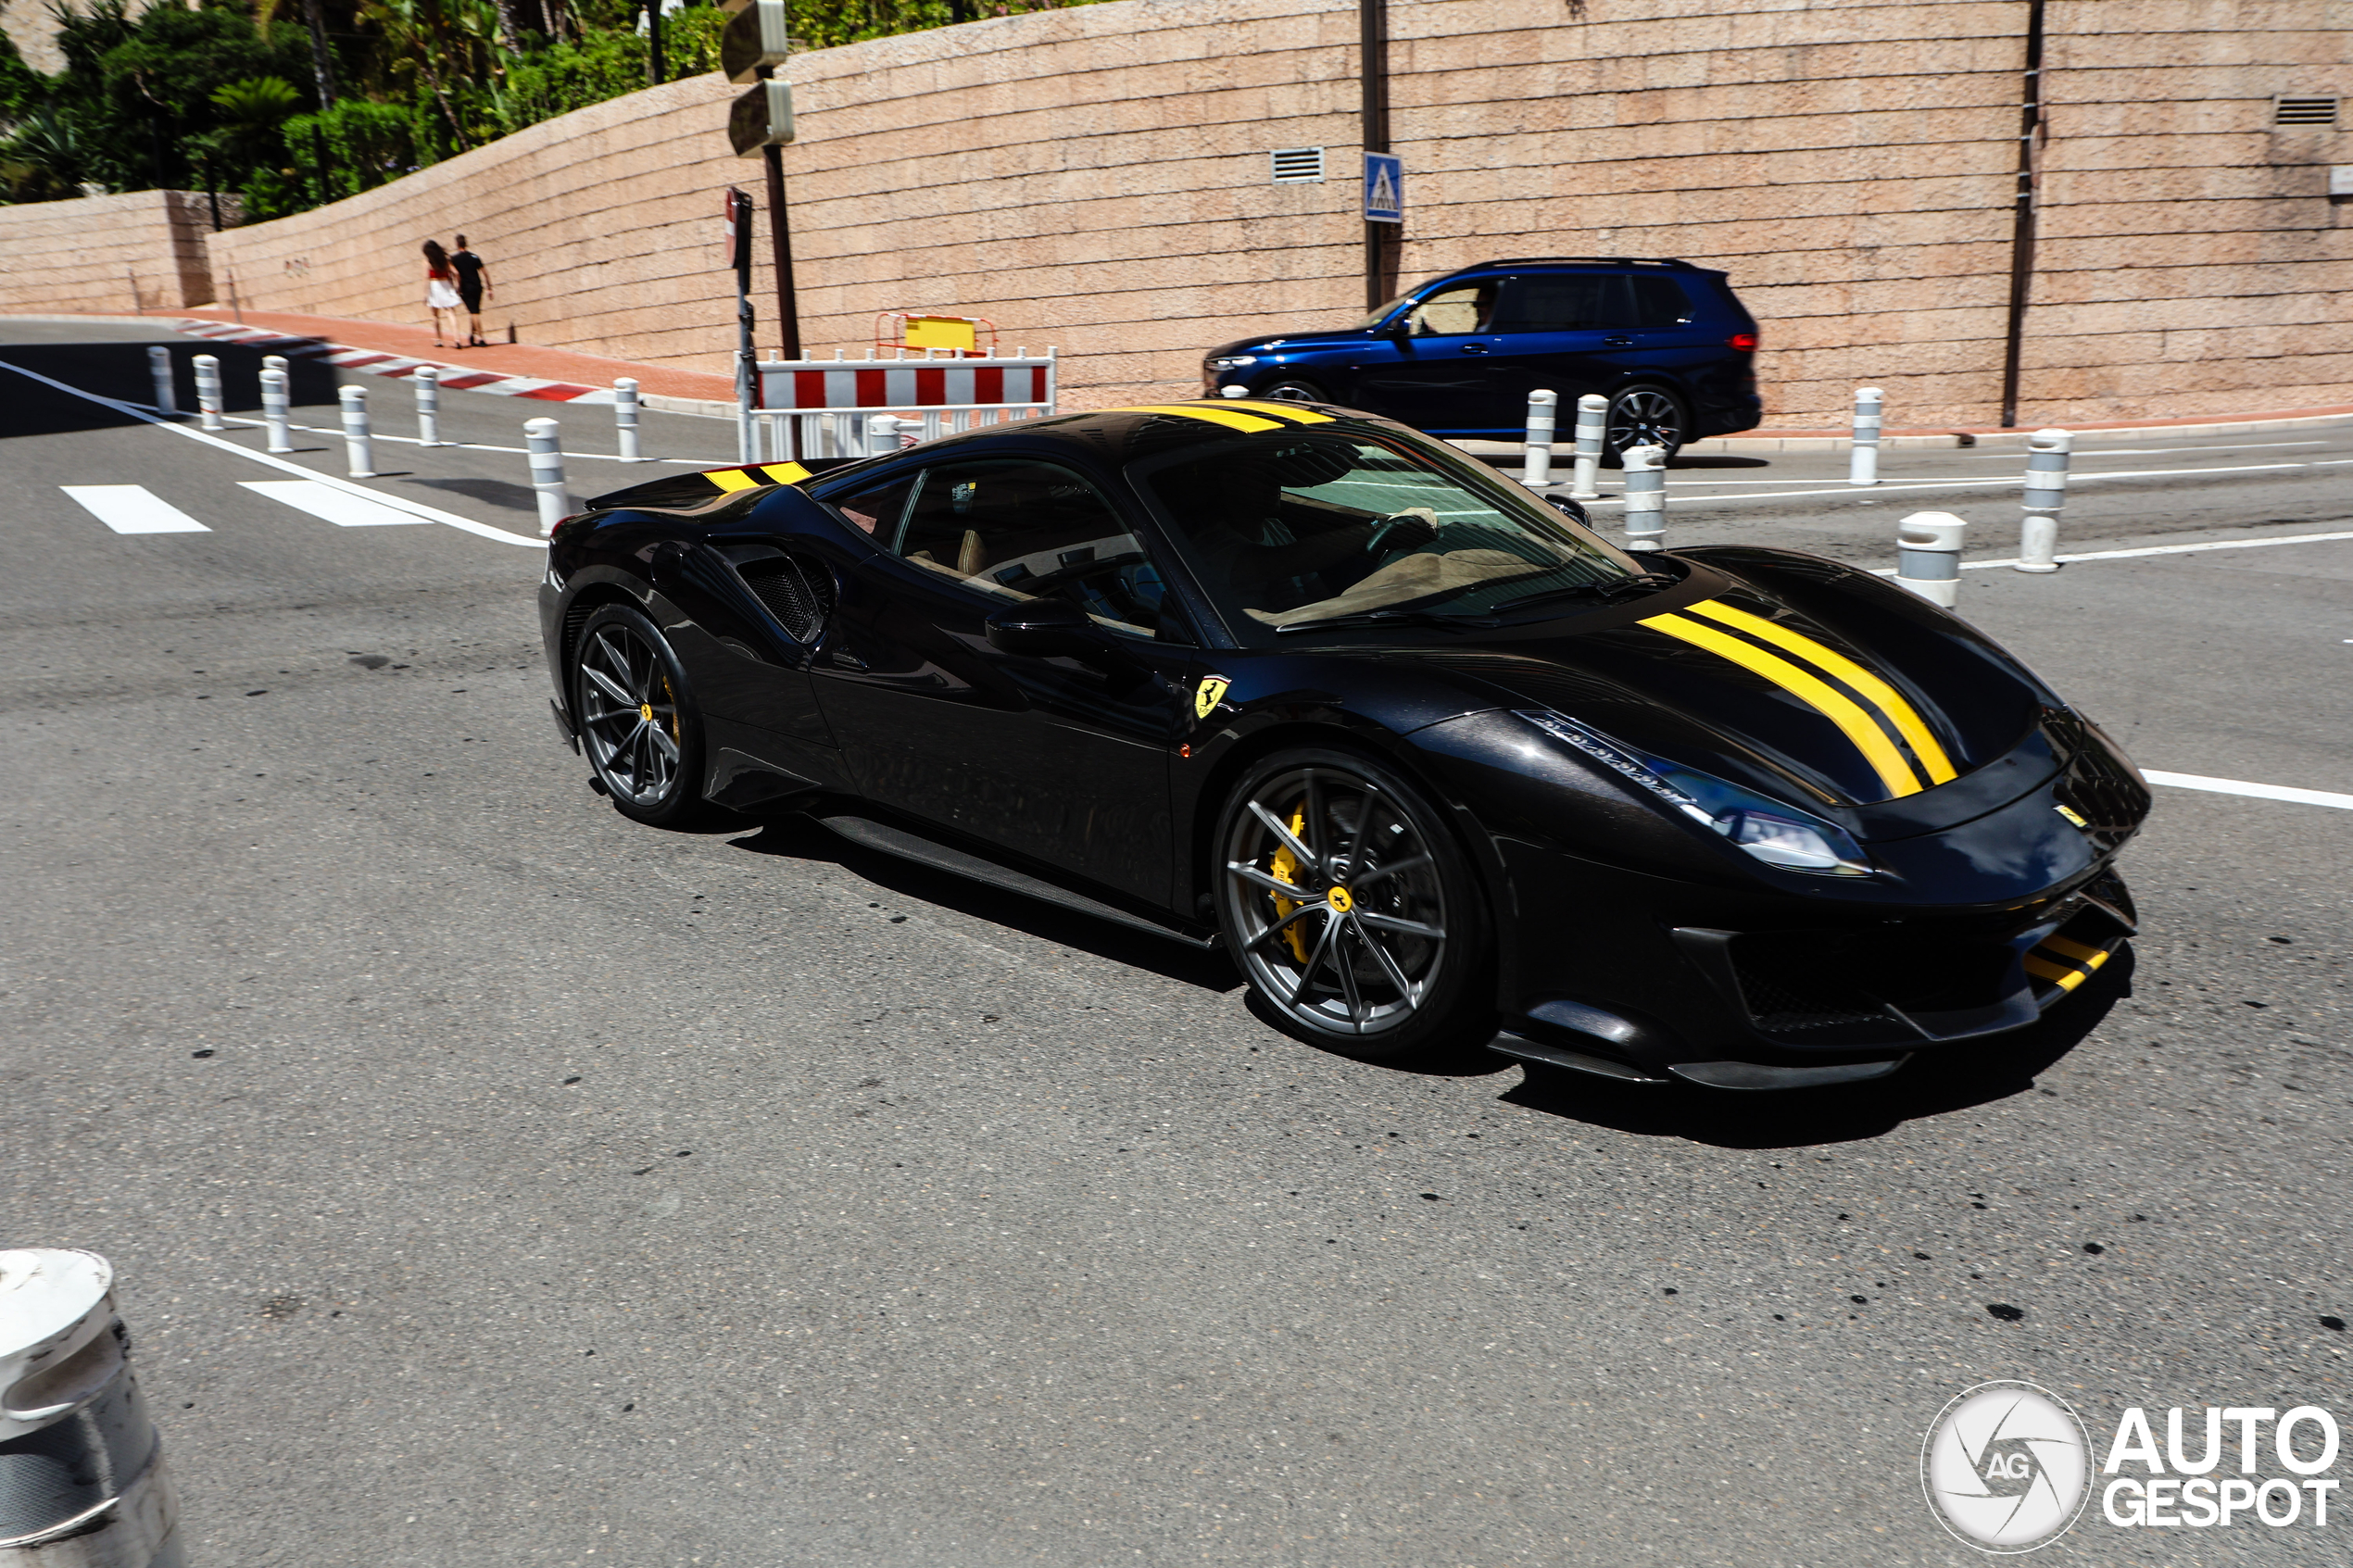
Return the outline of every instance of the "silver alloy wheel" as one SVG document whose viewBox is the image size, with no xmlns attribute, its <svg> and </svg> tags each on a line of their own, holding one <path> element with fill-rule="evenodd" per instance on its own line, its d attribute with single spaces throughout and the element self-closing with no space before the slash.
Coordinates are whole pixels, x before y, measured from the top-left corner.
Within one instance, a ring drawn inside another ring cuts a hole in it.
<svg viewBox="0 0 2353 1568">
<path fill-rule="evenodd" d="M 1655 387 L 1638 386 L 1620 393 L 1613 398 L 1608 411 L 1605 440 L 1610 453 L 1622 455 L 1629 447 L 1652 444 L 1666 448 L 1669 456 L 1679 449 L 1684 438 L 1683 414 L 1672 395 Z"/>
<path fill-rule="evenodd" d="M 1322 392 L 1312 384 L 1302 382 L 1285 380 L 1270 384 L 1265 391 L 1257 395 L 1261 399 L 1310 403 L 1319 403 L 1327 401 Z"/>
<path fill-rule="evenodd" d="M 1436 860 L 1416 826 L 1395 800 L 1367 778 L 1344 769 L 1308 765 L 1264 782 L 1236 812 L 1225 849 L 1225 916 L 1253 985 L 1302 1024 L 1324 1033 L 1375 1039 L 1403 1028 L 1431 996 L 1447 962 L 1448 910 Z"/>
<path fill-rule="evenodd" d="M 596 628 L 582 646 L 578 658 L 582 731 L 593 767 L 613 794 L 640 808 L 661 805 L 675 787 L 682 758 L 678 703 L 660 653 L 627 625 L 610 622 Z"/>
</svg>

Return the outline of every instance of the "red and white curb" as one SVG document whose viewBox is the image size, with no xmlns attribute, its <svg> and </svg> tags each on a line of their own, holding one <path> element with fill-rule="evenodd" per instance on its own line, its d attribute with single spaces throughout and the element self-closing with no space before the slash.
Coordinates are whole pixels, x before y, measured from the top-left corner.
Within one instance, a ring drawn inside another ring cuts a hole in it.
<svg viewBox="0 0 2353 1568">
<path fill-rule="evenodd" d="M 254 327 L 204 320 L 182 320 L 176 329 L 183 334 L 273 351 L 291 358 L 306 358 L 362 373 L 399 378 L 411 376 L 420 367 L 432 364 L 440 371 L 438 385 L 445 390 L 470 391 L 551 401 L 610 405 L 614 399 L 613 390 L 493 371 L 472 370 L 440 361 L 425 360 Z"/>
</svg>

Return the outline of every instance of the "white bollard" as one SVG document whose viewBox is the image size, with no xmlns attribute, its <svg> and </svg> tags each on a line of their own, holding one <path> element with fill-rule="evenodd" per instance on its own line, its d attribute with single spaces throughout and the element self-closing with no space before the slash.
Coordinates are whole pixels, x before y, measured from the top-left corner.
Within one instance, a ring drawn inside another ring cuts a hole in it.
<svg viewBox="0 0 2353 1568">
<path fill-rule="evenodd" d="M 1527 411 L 1522 483 L 1533 488 L 1543 488 L 1551 483 L 1551 462 L 1553 443 L 1555 432 L 1557 394 L 1549 390 L 1536 390 L 1529 395 Z"/>
<path fill-rule="evenodd" d="M 176 402 L 173 370 L 170 349 L 164 346 L 149 346 L 147 351 L 153 386 L 154 406 L 158 413 L 166 417 L 176 417 L 179 412 Z"/>
<path fill-rule="evenodd" d="M 282 372 L 289 372 L 289 364 L 287 358 L 283 356 L 272 355 L 263 357 L 262 367 L 266 370 L 275 370 Z"/>
<path fill-rule="evenodd" d="M 358 385 L 346 384 L 340 388 L 342 420 L 346 447 L 348 476 L 354 478 L 374 478 L 370 424 L 365 390 Z"/>
<path fill-rule="evenodd" d="M 2071 450 L 2071 432 L 2047 427 L 2030 435 L 2028 466 L 2023 482 L 2021 534 L 2016 571 L 2032 573 L 2051 573 L 2058 570 L 2056 555 L 2059 518 L 2063 506 Z"/>
<path fill-rule="evenodd" d="M 1881 388 L 1866 386 L 1857 389 L 1855 395 L 1850 475 L 1850 483 L 1856 485 L 1875 485 L 1880 482 L 1878 469 L 1883 418 L 1884 393 Z"/>
<path fill-rule="evenodd" d="M 438 434 L 438 366 L 420 365 L 412 375 L 419 439 L 421 447 L 433 447 L 445 445 Z"/>
<path fill-rule="evenodd" d="M 221 417 L 221 383 L 218 358 L 210 355 L 197 355 L 192 360 L 201 429 L 217 432 L 225 429 Z"/>
<path fill-rule="evenodd" d="M 884 414 L 868 417 L 865 422 L 866 434 L 865 450 L 867 456 L 876 456 L 897 451 L 911 444 L 905 440 L 902 433 L 910 427 L 919 426 L 919 421 Z"/>
<path fill-rule="evenodd" d="M 1957 606 L 1960 555 L 1968 521 L 1951 513 L 1920 511 L 1904 519 L 1899 525 L 1897 584 L 1949 610 Z"/>
<path fill-rule="evenodd" d="M 1220 389 L 1220 395 L 1229 398 L 1242 398 L 1250 395 L 1250 389 L 1241 385 L 1228 385 Z"/>
<path fill-rule="evenodd" d="M 525 421 L 524 428 L 532 487 L 536 492 L 541 536 L 551 538 L 558 523 L 574 508 L 568 492 L 559 438 L 560 424 L 554 418 L 541 417 Z"/>
<path fill-rule="evenodd" d="M 620 378 L 614 382 L 615 398 L 614 404 L 620 460 L 633 463 L 642 461 L 639 431 L 639 383 L 633 378 Z"/>
<path fill-rule="evenodd" d="M 128 1359 L 129 1341 L 111 1292 L 113 1270 L 105 1259 L 89 1252 L 58 1248 L 0 1249 L 0 1564 L 49 1568 L 177 1568 L 184 1562 L 174 1498 L 154 1424 Z"/>
<path fill-rule="evenodd" d="M 1574 435 L 1571 498 L 1581 501 L 1598 499 L 1598 473 L 1605 440 L 1608 399 L 1597 394 L 1579 396 Z"/>
<path fill-rule="evenodd" d="M 1628 448 L 1621 456 L 1624 489 L 1626 547 L 1636 552 L 1663 549 L 1664 516 L 1665 447 L 1647 444 Z"/>
<path fill-rule="evenodd" d="M 266 433 L 266 450 L 271 453 L 287 453 L 294 450 L 290 441 L 288 376 L 284 370 L 265 368 L 260 373 L 260 401 Z"/>
</svg>

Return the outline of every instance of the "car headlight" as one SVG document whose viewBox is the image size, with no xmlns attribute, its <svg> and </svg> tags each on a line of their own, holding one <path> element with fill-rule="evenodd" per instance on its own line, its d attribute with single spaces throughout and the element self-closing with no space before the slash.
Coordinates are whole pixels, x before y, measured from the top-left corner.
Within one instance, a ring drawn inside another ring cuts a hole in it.
<svg viewBox="0 0 2353 1568">
<path fill-rule="evenodd" d="M 1207 358 L 1204 362 L 1206 368 L 1213 370 L 1228 370 L 1252 365 L 1259 362 L 1259 357 L 1247 355 Z"/>
<path fill-rule="evenodd" d="M 1696 769 L 1640 753 L 1567 717 L 1552 711 L 1520 711 L 1517 716 L 1616 772 L 1679 811 L 1720 834 L 1760 861 L 1787 870 L 1835 875 L 1873 875 L 1861 847 L 1845 830 L 1829 822 Z"/>
</svg>

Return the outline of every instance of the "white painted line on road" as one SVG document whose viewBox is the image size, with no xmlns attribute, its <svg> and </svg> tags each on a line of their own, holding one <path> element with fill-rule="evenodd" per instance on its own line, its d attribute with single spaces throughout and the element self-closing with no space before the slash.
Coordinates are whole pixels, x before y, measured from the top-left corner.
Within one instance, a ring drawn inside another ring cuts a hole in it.
<svg viewBox="0 0 2353 1568">
<path fill-rule="evenodd" d="M 61 491 L 119 534 L 185 533 L 212 532 L 207 526 L 137 484 L 60 486 Z"/>
<path fill-rule="evenodd" d="M 2353 794 L 2335 793 L 2231 780 L 2144 770 L 2144 777 L 2151 784 L 2173 787 L 2353 810 Z"/>
<path fill-rule="evenodd" d="M 2099 472 L 2070 471 L 2069 484 L 2105 480 L 2236 474 L 2247 472 L 2294 470 L 2353 463 L 2353 459 L 2140 470 L 2132 470 Z M 1867 500 L 1893 493 L 1955 488 L 1994 492 L 2016 487 L 2016 479 L 1989 477 L 1981 479 L 1904 482 L 1880 484 Z M 1825 495 L 1856 496 L 1852 487 L 1844 487 L 1704 496 L 1678 493 L 1678 487 L 1667 490 L 1668 503 L 1706 501 L 1710 504 L 1748 500 L 1777 500 Z M 1621 505 L 1616 497 L 1588 505 Z M 1692 482 L 1698 483 L 1723 483 L 1729 482 Z"/>
<path fill-rule="evenodd" d="M 257 453 L 205 433 L 162 420 L 135 406 L 91 393 L 0 359 L 0 370 L 12 372 L 94 404 L 107 408 L 182 436 L 291 474 L 484 538 L 536 549 L 545 549 L 545 542 L 443 511 L 405 497 L 382 494 L 333 476 L 320 474 L 268 454 Z"/>
<path fill-rule="evenodd" d="M 342 527 L 426 525 L 429 520 L 386 507 L 374 500 L 340 492 L 315 481 L 268 481 L 264 482 L 240 482 L 240 486 Z"/>
<path fill-rule="evenodd" d="M 2353 540 L 2353 533 L 2343 532 L 2238 540 L 2057 555 L 2053 558 L 2063 563 L 2182 555 L 2225 550 Z M 1990 570 L 2016 566 L 2017 558 L 1961 562 L 1961 570 Z M 1875 569 L 1873 575 L 1894 578 L 1897 569 Z"/>
<path fill-rule="evenodd" d="M 2102 457 L 2133 455 L 2167 456 L 2180 453 L 2208 451 L 2237 451 L 2321 445 L 2328 443 L 2314 441 L 2257 442 L 2162 448 L 2116 448 L 2104 446 L 2085 449 L 2086 454 Z M 1978 458 L 1998 458 L 2015 463 L 2020 454 L 2015 449 L 2004 450 L 1982 450 L 1969 453 L 1970 457 Z"/>
</svg>

